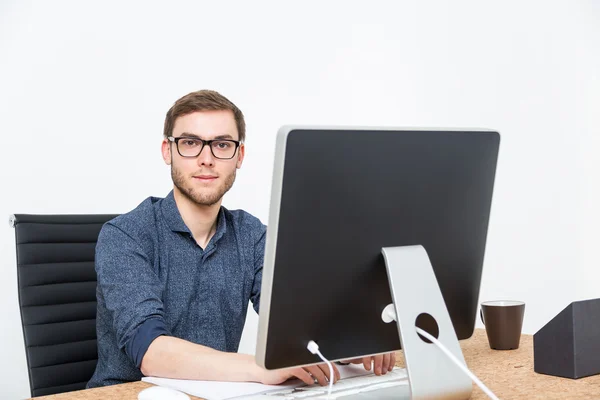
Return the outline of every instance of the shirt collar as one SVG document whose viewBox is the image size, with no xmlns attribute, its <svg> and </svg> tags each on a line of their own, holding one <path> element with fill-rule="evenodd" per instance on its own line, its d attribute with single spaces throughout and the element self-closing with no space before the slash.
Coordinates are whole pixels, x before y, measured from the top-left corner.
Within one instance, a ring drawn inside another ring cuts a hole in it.
<svg viewBox="0 0 600 400">
<path fill-rule="evenodd" d="M 211 245 L 215 243 L 225 234 L 226 230 L 226 225 L 225 208 L 221 205 L 217 218 L 217 225 L 215 233 L 210 241 Z"/>
<path fill-rule="evenodd" d="M 163 215 L 170 229 L 175 232 L 182 232 L 191 234 L 191 232 L 183 220 L 175 202 L 173 190 L 171 190 L 167 196 L 163 199 L 161 207 Z M 213 243 L 217 241 L 223 236 L 226 231 L 225 210 L 221 205 L 217 218 L 217 225 L 215 233 L 211 241 Z"/>
<path fill-rule="evenodd" d="M 177 232 L 191 233 L 187 226 L 185 224 L 178 209 L 175 201 L 174 196 L 173 190 L 171 190 L 167 196 L 163 199 L 161 207 L 163 215 L 169 227 L 172 231 Z"/>
</svg>

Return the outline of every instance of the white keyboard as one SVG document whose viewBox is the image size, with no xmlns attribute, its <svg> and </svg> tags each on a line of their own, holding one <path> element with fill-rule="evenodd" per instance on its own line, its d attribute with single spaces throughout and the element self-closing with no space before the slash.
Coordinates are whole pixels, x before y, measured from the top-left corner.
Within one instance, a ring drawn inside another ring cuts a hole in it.
<svg viewBox="0 0 600 400">
<path fill-rule="evenodd" d="M 351 377 L 340 380 L 333 385 L 331 397 L 327 397 L 328 386 L 313 385 L 294 388 L 270 391 L 257 396 L 253 396 L 252 399 L 276 400 L 301 399 L 333 399 L 397 386 L 403 386 L 408 385 L 406 370 L 401 368 L 396 368 L 384 375 L 378 376 L 373 374 Z"/>
</svg>

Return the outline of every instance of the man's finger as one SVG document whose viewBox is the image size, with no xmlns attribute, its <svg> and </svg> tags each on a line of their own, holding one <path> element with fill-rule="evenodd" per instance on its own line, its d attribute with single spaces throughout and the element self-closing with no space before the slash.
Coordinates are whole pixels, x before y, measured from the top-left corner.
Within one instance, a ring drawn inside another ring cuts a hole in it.
<svg viewBox="0 0 600 400">
<path fill-rule="evenodd" d="M 376 355 L 378 356 L 374 356 L 374 371 L 376 375 L 381 375 L 382 371 L 382 367 L 383 357 L 382 355 Z"/>
<path fill-rule="evenodd" d="M 397 353 L 393 352 L 391 354 L 391 360 L 389 368 L 389 371 L 392 371 L 395 366 L 396 362 L 396 354 Z"/>
<path fill-rule="evenodd" d="M 327 364 L 319 364 L 318 366 L 322 371 L 325 375 L 328 380 L 331 380 L 329 368 Z M 334 383 L 338 381 L 339 379 L 339 372 L 335 365 L 333 363 L 332 365 L 333 369 L 334 377 L 333 376 Z"/>
<path fill-rule="evenodd" d="M 335 364 L 332 364 L 335 376 L 336 376 L 336 378 L 335 382 L 336 382 L 340 379 L 341 379 L 340 371 L 339 370 Z"/>
<path fill-rule="evenodd" d="M 365 370 L 370 371 L 371 371 L 372 357 L 368 356 L 370 357 L 365 357 L 362 359 Z"/>
<path fill-rule="evenodd" d="M 383 355 L 382 368 L 382 374 L 384 374 L 385 375 L 388 371 L 389 373 L 389 367 L 391 360 L 391 353 L 387 353 Z"/>
<path fill-rule="evenodd" d="M 328 383 L 327 379 L 325 374 L 318 365 L 312 365 L 314 366 L 305 367 L 305 368 L 318 382 L 321 386 L 326 386 Z"/>
<path fill-rule="evenodd" d="M 291 372 L 293 376 L 297 377 L 298 378 L 308 385 L 310 385 L 314 384 L 314 379 L 305 369 L 301 368 L 294 368 Z"/>
</svg>

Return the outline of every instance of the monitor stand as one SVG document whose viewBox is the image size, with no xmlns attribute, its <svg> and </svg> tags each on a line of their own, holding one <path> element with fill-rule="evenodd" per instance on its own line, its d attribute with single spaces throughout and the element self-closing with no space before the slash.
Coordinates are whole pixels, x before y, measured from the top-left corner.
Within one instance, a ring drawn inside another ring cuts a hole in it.
<svg viewBox="0 0 600 400">
<path fill-rule="evenodd" d="M 430 261 L 426 251 L 421 245 L 415 246 L 387 247 L 382 249 L 388 275 L 393 304 L 388 305 L 382 314 L 384 321 L 389 323 L 396 319 L 401 344 L 403 349 L 412 400 L 423 399 L 469 399 L 472 392 L 472 384 L 470 378 L 462 371 L 434 344 L 421 337 L 416 331 L 417 318 L 430 322 L 439 330 L 439 336 L 427 329 L 423 329 L 436 337 L 457 359 L 464 363 L 464 358 Z"/>
</svg>

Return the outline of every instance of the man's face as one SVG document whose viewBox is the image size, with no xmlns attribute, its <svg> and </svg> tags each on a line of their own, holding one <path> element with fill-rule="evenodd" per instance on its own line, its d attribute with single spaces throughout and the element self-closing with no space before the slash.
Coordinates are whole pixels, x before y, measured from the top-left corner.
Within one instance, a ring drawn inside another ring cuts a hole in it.
<svg viewBox="0 0 600 400">
<path fill-rule="evenodd" d="M 165 162 L 171 166 L 172 178 L 176 189 L 193 202 L 199 205 L 210 206 L 219 202 L 223 196 L 232 186 L 235 180 L 236 169 L 240 168 L 244 157 L 245 149 L 243 145 L 239 147 L 232 159 L 219 159 L 213 155 L 209 146 L 205 145 L 200 154 L 196 157 L 187 158 L 180 155 L 177 149 L 177 145 L 165 139 L 162 144 L 162 152 Z M 176 118 L 172 134 L 173 138 L 184 137 L 199 138 L 204 140 L 219 139 L 239 140 L 239 136 L 232 111 L 227 110 L 196 112 Z"/>
</svg>

